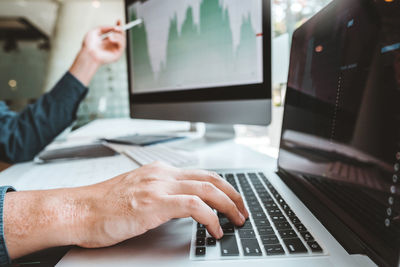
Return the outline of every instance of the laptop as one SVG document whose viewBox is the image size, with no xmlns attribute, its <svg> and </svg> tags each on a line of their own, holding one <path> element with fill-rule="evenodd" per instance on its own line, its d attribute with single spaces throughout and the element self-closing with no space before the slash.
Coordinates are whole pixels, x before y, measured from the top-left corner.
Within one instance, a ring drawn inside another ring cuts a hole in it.
<svg viewBox="0 0 400 267">
<path fill-rule="evenodd" d="M 216 171 L 243 195 L 250 214 L 249 220 L 240 228 L 233 226 L 223 214 L 218 214 L 225 236 L 220 240 L 216 240 L 207 233 L 204 226 L 189 219 L 174 220 L 150 232 L 111 248 L 96 250 L 74 250 L 60 262 L 59 266 L 71 266 L 75 264 L 89 266 L 276 266 L 377 266 L 392 267 L 399 266 L 400 239 L 400 127 L 400 4 L 399 0 L 335 0 L 299 28 L 293 35 L 288 82 L 279 156 L 276 169 L 252 170 L 218 170 Z"/>
</svg>

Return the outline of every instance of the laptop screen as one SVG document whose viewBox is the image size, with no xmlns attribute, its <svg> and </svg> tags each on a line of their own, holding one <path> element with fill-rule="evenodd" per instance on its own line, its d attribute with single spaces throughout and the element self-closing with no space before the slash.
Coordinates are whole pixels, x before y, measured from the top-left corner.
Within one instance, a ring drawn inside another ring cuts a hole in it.
<svg viewBox="0 0 400 267">
<path fill-rule="evenodd" d="M 399 266 L 400 206 L 400 16 L 400 2 L 392 0 L 336 0 L 298 29 L 293 36 L 288 83 L 279 159 L 279 167 L 281 171 L 289 173 L 290 187 L 299 187 L 313 197 L 314 202 L 322 203 L 326 210 L 320 209 L 315 214 L 325 225 L 329 225 L 327 213 L 332 214 L 340 224 L 328 228 L 350 253 L 365 253 L 382 266 Z M 350 243 L 342 234 L 346 230 L 352 233 Z M 336 233 L 343 236 L 337 238 Z M 358 247 L 351 246 L 357 243 Z"/>
</svg>

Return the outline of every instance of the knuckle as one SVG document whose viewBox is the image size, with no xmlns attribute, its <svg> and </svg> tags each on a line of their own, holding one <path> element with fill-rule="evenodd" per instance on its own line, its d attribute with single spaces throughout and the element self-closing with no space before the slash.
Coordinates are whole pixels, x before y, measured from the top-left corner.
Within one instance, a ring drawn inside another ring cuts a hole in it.
<svg viewBox="0 0 400 267">
<path fill-rule="evenodd" d="M 208 175 L 211 179 L 220 180 L 221 178 L 217 173 L 212 171 L 208 171 Z"/>
<path fill-rule="evenodd" d="M 196 209 L 200 208 L 201 204 L 201 199 L 197 196 L 192 196 L 188 199 L 187 204 L 187 208 L 190 209 Z"/>
<path fill-rule="evenodd" d="M 235 191 L 233 198 L 234 201 L 237 202 L 243 202 L 243 198 L 242 197 L 239 193 Z"/>
<path fill-rule="evenodd" d="M 215 191 L 215 187 L 212 183 L 208 182 L 203 182 L 202 185 L 202 190 L 205 195 L 206 193 L 206 195 L 211 193 Z"/>
<path fill-rule="evenodd" d="M 147 166 L 151 167 L 150 168 L 157 172 L 159 172 L 171 169 L 173 167 L 171 166 L 166 163 L 162 161 L 155 161 Z"/>
<path fill-rule="evenodd" d="M 207 181 L 214 184 L 219 184 L 221 182 L 221 178 L 217 173 L 210 171 L 202 171 L 206 181 Z"/>
<path fill-rule="evenodd" d="M 150 169 L 155 170 L 157 170 L 161 168 L 163 163 L 160 161 L 155 161 L 147 165 Z"/>
<path fill-rule="evenodd" d="M 146 177 L 142 180 L 143 182 L 146 186 L 150 186 L 151 187 L 153 185 L 155 185 L 153 184 L 159 181 L 159 179 L 155 176 L 148 176 Z"/>
<path fill-rule="evenodd" d="M 139 193 L 140 199 L 141 201 L 145 201 L 146 202 L 155 198 L 156 195 L 155 194 L 152 190 L 146 189 L 144 190 L 143 190 Z"/>
</svg>

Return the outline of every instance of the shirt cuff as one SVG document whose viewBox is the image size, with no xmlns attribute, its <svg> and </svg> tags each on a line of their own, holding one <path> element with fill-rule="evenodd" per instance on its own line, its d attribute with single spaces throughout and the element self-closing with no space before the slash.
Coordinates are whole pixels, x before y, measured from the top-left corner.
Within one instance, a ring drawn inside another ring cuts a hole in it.
<svg viewBox="0 0 400 267">
<path fill-rule="evenodd" d="M 4 234 L 4 215 L 3 211 L 4 203 L 5 196 L 7 192 L 15 191 L 14 187 L 8 186 L 3 186 L 5 187 L 0 187 L 0 266 L 6 266 L 10 264 L 11 262 L 6 245 Z"/>
</svg>

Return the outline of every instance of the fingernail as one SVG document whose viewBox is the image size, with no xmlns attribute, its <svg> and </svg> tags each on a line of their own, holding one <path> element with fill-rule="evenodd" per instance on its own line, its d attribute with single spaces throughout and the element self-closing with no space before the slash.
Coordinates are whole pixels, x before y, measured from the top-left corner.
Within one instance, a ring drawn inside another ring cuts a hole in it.
<svg viewBox="0 0 400 267">
<path fill-rule="evenodd" d="M 222 229 L 220 226 L 218 233 L 219 231 L 218 235 L 219 233 L 219 239 L 223 237 L 224 234 Z"/>
<path fill-rule="evenodd" d="M 238 213 L 240 214 L 240 218 L 243 225 L 244 224 L 246 220 L 242 213 Z"/>
</svg>

